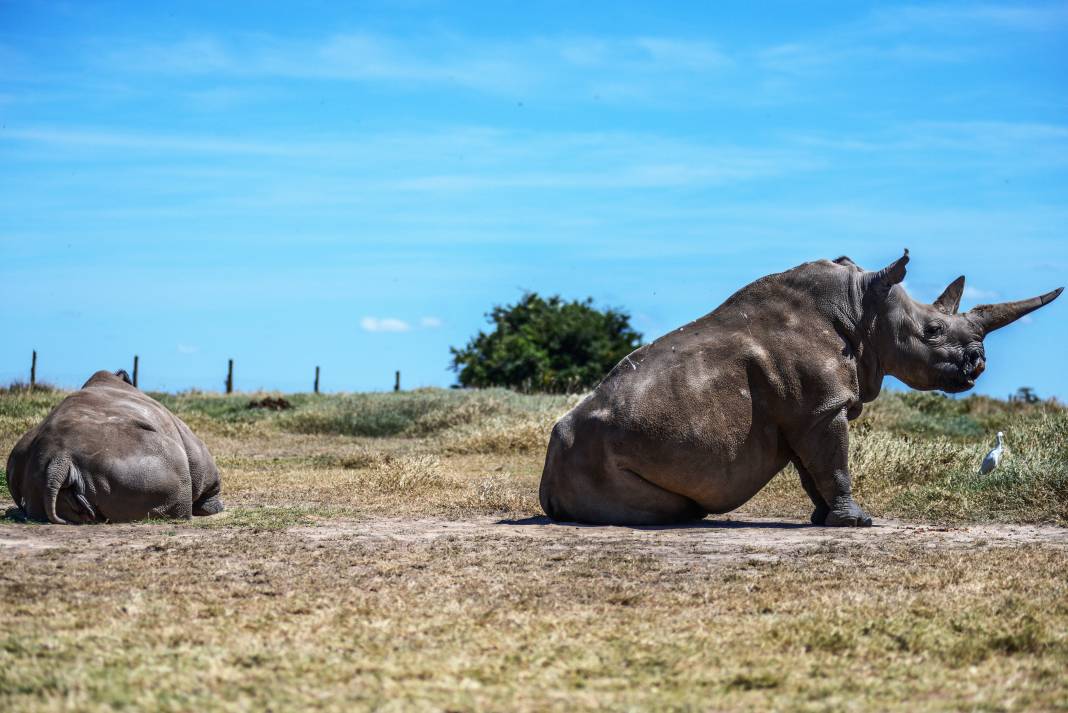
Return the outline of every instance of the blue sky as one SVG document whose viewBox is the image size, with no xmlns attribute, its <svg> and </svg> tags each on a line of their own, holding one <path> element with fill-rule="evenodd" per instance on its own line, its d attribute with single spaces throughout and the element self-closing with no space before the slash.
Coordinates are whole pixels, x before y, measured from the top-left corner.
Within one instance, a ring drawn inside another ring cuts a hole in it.
<svg viewBox="0 0 1068 713">
<path fill-rule="evenodd" d="M 39 378 L 75 386 L 97 369 L 125 366 L 139 353 L 145 389 L 221 388 L 227 358 L 235 358 L 238 389 L 308 390 L 317 363 L 325 390 L 387 389 L 400 368 L 406 386 L 451 384 L 448 353 L 484 326 L 484 312 L 531 289 L 626 308 L 648 340 L 712 309 L 744 283 L 807 260 L 848 254 L 865 267 L 879 268 L 910 248 L 909 292 L 928 301 L 961 272 L 970 280 L 963 305 L 1027 297 L 1068 283 L 1068 4 L 1011 4 L 494 2 L 240 3 L 41 3 L 0 1 L 0 278 L 4 287 L 0 381 L 26 377 L 31 349 L 39 350 Z M 1027 384 L 1042 394 L 1068 397 L 1068 302 L 1061 300 L 987 339 L 989 365 L 976 390 L 1001 396 Z"/>
</svg>

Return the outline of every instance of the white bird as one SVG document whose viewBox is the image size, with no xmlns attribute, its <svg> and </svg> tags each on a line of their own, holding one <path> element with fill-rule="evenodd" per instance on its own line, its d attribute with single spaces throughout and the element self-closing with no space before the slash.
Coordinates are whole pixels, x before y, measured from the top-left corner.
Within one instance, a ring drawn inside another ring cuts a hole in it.
<svg viewBox="0 0 1068 713">
<path fill-rule="evenodd" d="M 997 434 L 995 447 L 987 454 L 983 460 L 979 470 L 979 474 L 987 474 L 997 468 L 1000 463 L 1003 453 L 1003 442 L 1002 444 L 1003 433 L 999 431 Z"/>
</svg>

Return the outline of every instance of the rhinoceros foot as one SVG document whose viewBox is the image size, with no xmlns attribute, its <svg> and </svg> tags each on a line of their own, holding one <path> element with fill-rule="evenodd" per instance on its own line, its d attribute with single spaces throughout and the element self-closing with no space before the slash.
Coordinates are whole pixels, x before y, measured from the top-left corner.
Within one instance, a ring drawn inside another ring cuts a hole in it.
<svg viewBox="0 0 1068 713">
<path fill-rule="evenodd" d="M 872 524 L 872 519 L 854 502 L 851 501 L 830 511 L 824 519 L 823 524 L 827 526 L 850 527 L 870 527 Z M 813 513 L 814 518 L 817 513 Z"/>
<path fill-rule="evenodd" d="M 220 513 L 225 510 L 224 504 L 218 496 L 212 496 L 204 500 L 194 504 L 192 509 L 193 515 L 200 516 L 208 516 Z"/>
</svg>

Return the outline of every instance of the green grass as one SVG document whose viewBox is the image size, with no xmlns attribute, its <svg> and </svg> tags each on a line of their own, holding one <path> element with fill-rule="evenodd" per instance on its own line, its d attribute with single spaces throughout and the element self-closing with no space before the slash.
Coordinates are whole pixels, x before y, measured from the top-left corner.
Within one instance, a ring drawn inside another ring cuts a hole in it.
<svg viewBox="0 0 1068 713">
<path fill-rule="evenodd" d="M 221 395 L 191 392 L 174 395 L 151 394 L 185 420 L 210 424 L 265 424 L 283 431 L 306 434 L 327 434 L 370 437 L 421 437 L 497 417 L 518 418 L 533 414 L 557 413 L 565 410 L 574 397 L 550 395 L 523 395 L 503 389 L 468 391 L 426 388 L 396 393 L 364 393 L 321 395 L 303 393 L 286 395 L 294 409 L 276 412 L 248 408 L 249 401 L 264 394 Z"/>
</svg>

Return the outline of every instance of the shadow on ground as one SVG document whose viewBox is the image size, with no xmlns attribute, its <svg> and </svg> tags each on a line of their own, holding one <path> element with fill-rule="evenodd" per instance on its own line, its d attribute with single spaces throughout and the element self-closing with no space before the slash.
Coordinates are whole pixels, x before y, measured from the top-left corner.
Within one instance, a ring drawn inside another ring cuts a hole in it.
<svg viewBox="0 0 1068 713">
<path fill-rule="evenodd" d="M 557 522 L 546 516 L 534 516 L 529 518 L 499 520 L 494 524 L 511 526 L 554 525 L 569 527 L 593 528 L 612 527 L 622 527 L 635 530 L 649 530 L 653 531 L 664 530 L 711 529 L 746 529 L 750 528 L 765 529 L 809 529 L 818 527 L 809 523 L 777 521 L 715 520 L 706 519 L 677 524 L 663 525 L 632 526 L 628 525 L 596 525 L 574 522 Z"/>
</svg>

